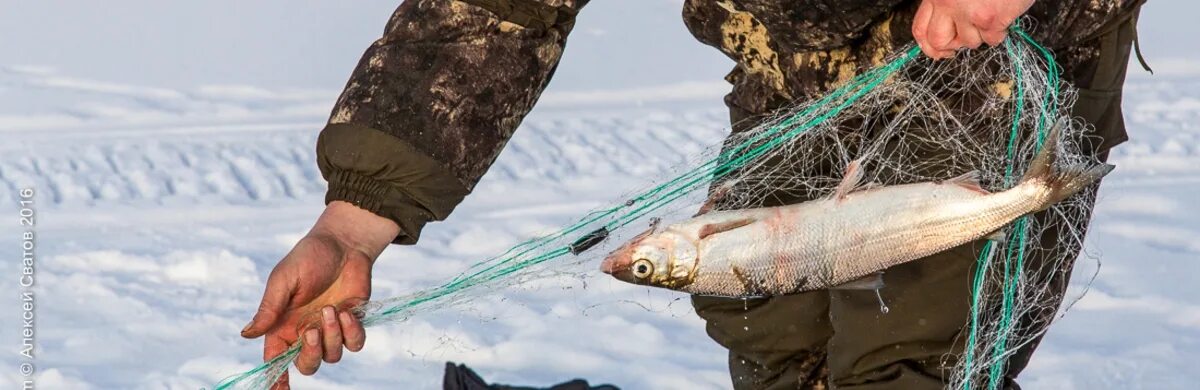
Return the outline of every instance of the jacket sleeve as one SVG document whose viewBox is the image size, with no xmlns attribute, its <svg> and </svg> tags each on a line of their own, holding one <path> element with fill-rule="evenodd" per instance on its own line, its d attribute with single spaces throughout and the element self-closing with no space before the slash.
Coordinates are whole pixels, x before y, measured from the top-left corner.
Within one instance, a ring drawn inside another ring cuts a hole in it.
<svg viewBox="0 0 1200 390">
<path fill-rule="evenodd" d="M 428 221 L 445 219 L 471 190 L 492 163 L 525 115 L 531 110 L 556 68 L 576 13 L 589 0 L 405 0 L 393 14 L 382 37 L 368 48 L 349 80 L 317 142 L 317 163 L 328 184 L 326 202 L 345 201 L 397 222 L 402 231 L 394 243 L 413 244 Z"/>
</svg>

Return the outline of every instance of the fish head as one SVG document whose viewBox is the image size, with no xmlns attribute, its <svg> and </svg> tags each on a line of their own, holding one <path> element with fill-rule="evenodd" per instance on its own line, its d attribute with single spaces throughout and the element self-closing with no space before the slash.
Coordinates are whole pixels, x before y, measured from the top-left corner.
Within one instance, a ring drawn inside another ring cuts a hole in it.
<svg viewBox="0 0 1200 390">
<path fill-rule="evenodd" d="M 602 271 L 609 274 L 622 281 L 635 284 L 660 287 L 678 290 L 692 283 L 695 277 L 697 260 L 697 245 L 685 235 L 670 229 L 660 233 L 655 233 L 653 228 L 636 237 L 610 254 L 603 262 L 601 267 Z"/>
</svg>

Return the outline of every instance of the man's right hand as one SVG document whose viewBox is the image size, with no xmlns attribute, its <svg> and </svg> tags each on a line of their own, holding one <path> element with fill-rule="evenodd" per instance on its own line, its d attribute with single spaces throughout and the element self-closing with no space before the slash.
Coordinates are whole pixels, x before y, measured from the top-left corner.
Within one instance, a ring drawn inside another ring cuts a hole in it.
<svg viewBox="0 0 1200 390">
<path fill-rule="evenodd" d="M 1035 0 L 921 0 L 912 25 L 912 32 L 915 40 L 926 55 L 935 59 L 948 58 L 953 56 L 956 50 L 977 48 L 984 43 L 994 46 L 1001 44 L 1007 35 L 1007 28 L 1031 7 Z"/>
<path fill-rule="evenodd" d="M 322 361 L 334 363 L 340 360 L 344 348 L 355 352 L 361 349 L 365 341 L 365 333 L 361 321 L 349 310 L 369 300 L 371 289 L 371 270 L 376 259 L 400 231 L 394 222 L 345 202 L 336 201 L 329 204 L 314 226 L 276 266 L 269 276 L 260 306 L 254 317 L 241 333 L 244 338 L 256 338 L 264 335 L 264 362 L 285 351 L 303 335 L 303 344 L 294 364 L 300 373 L 307 375 L 315 373 Z M 291 387 L 285 372 L 272 389 L 287 389 Z"/>
</svg>

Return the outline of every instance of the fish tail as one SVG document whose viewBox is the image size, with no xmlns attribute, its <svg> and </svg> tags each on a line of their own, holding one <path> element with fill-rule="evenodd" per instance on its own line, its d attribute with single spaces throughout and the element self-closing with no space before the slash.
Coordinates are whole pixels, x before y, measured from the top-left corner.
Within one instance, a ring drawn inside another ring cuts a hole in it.
<svg viewBox="0 0 1200 390">
<path fill-rule="evenodd" d="M 1020 181 L 1022 185 L 1034 185 L 1046 188 L 1046 196 L 1038 211 L 1045 210 L 1052 205 L 1073 195 L 1088 187 L 1112 171 L 1116 166 L 1104 163 L 1096 164 L 1079 163 L 1060 167 L 1056 166 L 1059 150 L 1059 140 L 1061 136 L 1061 129 L 1070 120 L 1064 119 L 1056 123 L 1049 133 L 1041 149 Z"/>
</svg>

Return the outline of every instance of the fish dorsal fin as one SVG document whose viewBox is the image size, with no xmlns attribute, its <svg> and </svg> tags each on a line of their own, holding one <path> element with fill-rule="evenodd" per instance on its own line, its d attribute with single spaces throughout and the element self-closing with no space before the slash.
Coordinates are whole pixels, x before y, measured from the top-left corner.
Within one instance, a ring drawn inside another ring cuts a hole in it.
<svg viewBox="0 0 1200 390">
<path fill-rule="evenodd" d="M 1065 116 L 1058 120 L 1046 135 L 1039 151 L 1029 165 L 1029 167 L 1021 179 L 1022 182 L 1036 178 L 1049 177 L 1054 171 L 1054 165 L 1058 157 L 1058 144 L 1061 131 L 1068 125 L 1070 121 L 1069 117 Z"/>
<path fill-rule="evenodd" d="M 710 223 L 701 226 L 697 235 L 700 240 L 712 235 L 736 229 L 750 224 L 754 222 L 754 220 L 750 218 L 746 217 L 727 221 Z"/>
<path fill-rule="evenodd" d="M 697 217 L 706 214 L 714 209 L 715 209 L 717 200 L 716 198 L 710 197 L 704 202 L 693 217 Z"/>
<path fill-rule="evenodd" d="M 847 165 L 843 179 L 836 188 L 833 197 L 839 200 L 844 199 L 848 194 L 860 189 L 864 175 L 862 167 L 861 159 L 857 159 L 852 161 Z"/>
<path fill-rule="evenodd" d="M 708 197 L 694 216 L 694 217 L 706 214 L 716 208 L 718 202 L 725 198 L 732 190 L 734 183 L 731 181 L 725 181 L 713 188 L 710 192 Z"/>
<path fill-rule="evenodd" d="M 977 170 L 973 170 L 945 181 L 944 183 L 956 185 L 963 188 L 978 192 L 982 194 L 987 194 L 991 193 L 982 187 L 980 181 L 980 172 Z"/>
</svg>

